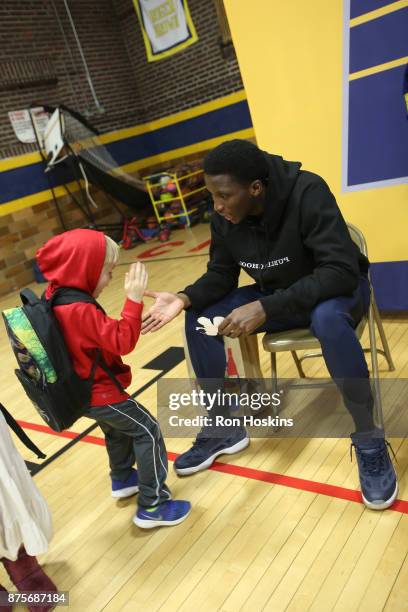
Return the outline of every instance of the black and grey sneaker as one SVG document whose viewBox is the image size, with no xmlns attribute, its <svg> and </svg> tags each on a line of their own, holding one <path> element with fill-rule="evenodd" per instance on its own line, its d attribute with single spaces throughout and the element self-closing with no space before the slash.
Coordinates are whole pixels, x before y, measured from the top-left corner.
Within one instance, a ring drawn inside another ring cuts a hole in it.
<svg viewBox="0 0 408 612">
<path fill-rule="evenodd" d="M 234 454 L 246 448 L 249 444 L 250 440 L 245 429 L 240 429 L 235 434 L 225 438 L 211 438 L 197 437 L 191 448 L 176 459 L 174 463 L 175 472 L 179 475 L 184 476 L 193 474 L 202 470 L 208 469 L 213 463 L 217 457 L 223 454 Z"/>
<path fill-rule="evenodd" d="M 382 510 L 391 506 L 397 497 L 398 489 L 398 485 L 396 473 L 388 453 L 389 446 L 395 458 L 395 456 L 390 445 L 385 439 L 382 430 L 376 428 L 366 432 L 358 432 L 351 435 L 352 442 L 350 452 L 352 457 L 352 448 L 354 447 L 356 454 L 358 465 L 361 490 L 364 504 L 369 508 L 375 510 Z"/>
</svg>

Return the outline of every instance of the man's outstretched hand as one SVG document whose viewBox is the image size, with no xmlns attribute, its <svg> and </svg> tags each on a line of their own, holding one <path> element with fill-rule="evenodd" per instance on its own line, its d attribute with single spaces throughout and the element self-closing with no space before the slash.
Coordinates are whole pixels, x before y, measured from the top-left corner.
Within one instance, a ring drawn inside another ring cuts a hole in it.
<svg viewBox="0 0 408 612">
<path fill-rule="evenodd" d="M 143 315 L 142 320 L 141 333 L 144 334 L 156 331 L 168 323 L 178 315 L 182 311 L 186 304 L 185 302 L 179 294 L 168 292 L 158 292 L 146 290 L 143 295 L 156 299 L 154 303 L 147 312 Z"/>
<path fill-rule="evenodd" d="M 218 334 L 234 338 L 236 338 L 242 335 L 249 335 L 264 323 L 266 319 L 266 315 L 264 310 L 260 301 L 255 301 L 236 308 L 226 317 L 224 319 L 218 328 Z"/>
</svg>

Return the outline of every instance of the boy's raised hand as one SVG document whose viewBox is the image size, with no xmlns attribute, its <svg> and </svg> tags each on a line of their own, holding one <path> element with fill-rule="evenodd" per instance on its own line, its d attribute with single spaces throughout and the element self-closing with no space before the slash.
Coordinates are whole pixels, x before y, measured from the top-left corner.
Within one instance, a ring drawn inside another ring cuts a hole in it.
<svg viewBox="0 0 408 612">
<path fill-rule="evenodd" d="M 148 274 L 145 266 L 141 262 L 137 262 L 130 265 L 129 271 L 126 273 L 124 287 L 127 297 L 134 302 L 142 302 L 144 292 L 147 286 L 148 278 Z"/>
</svg>

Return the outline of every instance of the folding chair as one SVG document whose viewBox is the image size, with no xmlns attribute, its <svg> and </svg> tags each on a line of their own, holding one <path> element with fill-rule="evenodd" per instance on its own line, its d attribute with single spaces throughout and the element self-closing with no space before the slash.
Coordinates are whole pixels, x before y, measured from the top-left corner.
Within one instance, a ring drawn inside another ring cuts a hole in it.
<svg viewBox="0 0 408 612">
<path fill-rule="evenodd" d="M 290 351 L 295 362 L 300 378 L 306 378 L 302 365 L 302 362 L 306 359 L 321 356 L 321 351 L 315 352 L 308 352 L 322 347 L 309 328 L 305 329 L 301 328 L 274 333 L 267 333 L 263 338 L 263 348 L 271 354 L 271 367 L 272 391 L 276 392 L 278 387 L 277 368 L 277 352 Z M 378 353 L 385 356 L 390 371 L 395 370 L 391 354 L 375 299 L 373 288 L 369 275 L 370 293 L 370 304 L 367 315 L 362 318 L 355 330 L 356 336 L 360 339 L 367 323 L 369 330 L 369 348 L 363 348 L 364 352 L 370 352 L 374 385 L 374 391 L 377 413 L 382 424 L 382 411 L 381 398 L 378 379 L 379 375 L 378 360 Z M 347 225 L 353 242 L 357 245 L 362 253 L 367 256 L 367 244 L 361 231 L 355 226 L 349 223 Z M 377 326 L 383 349 L 377 349 L 376 341 L 375 324 Z M 300 350 L 309 351 L 300 357 L 296 353 Z"/>
</svg>

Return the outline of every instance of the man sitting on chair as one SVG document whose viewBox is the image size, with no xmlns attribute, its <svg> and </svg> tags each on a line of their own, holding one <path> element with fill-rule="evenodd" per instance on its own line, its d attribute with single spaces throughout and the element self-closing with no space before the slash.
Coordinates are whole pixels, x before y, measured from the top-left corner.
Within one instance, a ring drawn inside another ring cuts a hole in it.
<svg viewBox="0 0 408 612">
<path fill-rule="evenodd" d="M 222 337 L 237 338 L 242 334 L 283 331 L 294 328 L 309 327 L 320 342 L 324 359 L 331 376 L 339 386 L 344 402 L 354 421 L 356 430 L 350 437 L 356 452 L 364 504 L 373 509 L 384 509 L 394 502 L 398 489 L 396 474 L 389 456 L 383 431 L 375 426 L 368 369 L 363 350 L 353 330 L 369 308 L 370 293 L 367 275 L 369 263 L 353 242 L 335 199 L 324 180 L 317 175 L 300 169 L 301 165 L 267 153 L 246 140 L 231 140 L 219 145 L 206 156 L 204 166 L 206 187 L 213 197 L 214 213 L 211 218 L 211 246 L 207 273 L 179 293 L 145 292 L 156 300 L 143 319 L 142 333 L 158 330 L 184 310 L 187 342 L 194 371 L 199 380 L 224 378 L 226 360 Z M 179 456 L 174 465 L 178 475 L 187 475 L 208 468 L 220 454 L 239 452 L 250 443 L 244 427 L 225 427 L 214 437 L 207 427 L 201 431 L 191 449 Z M 197 319 L 202 316 L 212 319 L 216 316 L 226 317 L 218 328 L 219 335 L 211 336 L 200 333 Z M 238 288 L 238 279 L 242 268 L 255 280 L 255 285 Z M 214 406 L 210 415 L 225 414 L 223 406 Z"/>
</svg>

